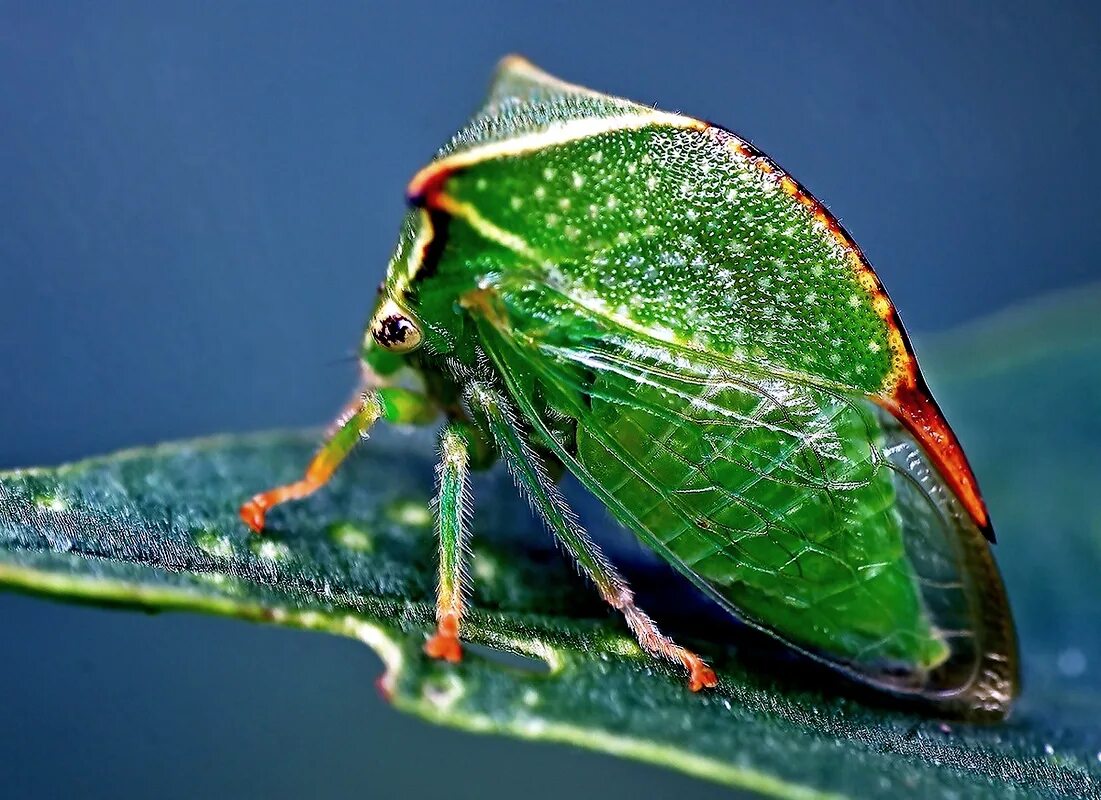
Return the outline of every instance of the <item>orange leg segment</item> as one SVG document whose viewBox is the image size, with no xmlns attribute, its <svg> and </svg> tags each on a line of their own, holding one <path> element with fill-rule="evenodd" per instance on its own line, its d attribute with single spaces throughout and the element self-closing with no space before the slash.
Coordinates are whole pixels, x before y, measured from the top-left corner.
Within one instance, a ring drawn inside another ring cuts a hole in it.
<svg viewBox="0 0 1101 800">
<path fill-rule="evenodd" d="M 453 663 L 461 661 L 462 651 L 459 639 L 459 612 L 447 611 L 438 616 L 436 632 L 428 639 L 424 647 L 425 653 L 433 658 L 440 659 Z"/>
<path fill-rule="evenodd" d="M 377 391 L 364 392 L 359 400 L 344 413 L 333 431 L 309 464 L 303 478 L 295 482 L 259 493 L 242 505 L 239 511 L 240 517 L 254 533 L 261 533 L 265 525 L 266 514 L 273 506 L 308 496 L 326 483 L 353 448 L 382 414 L 383 410 Z"/>
</svg>

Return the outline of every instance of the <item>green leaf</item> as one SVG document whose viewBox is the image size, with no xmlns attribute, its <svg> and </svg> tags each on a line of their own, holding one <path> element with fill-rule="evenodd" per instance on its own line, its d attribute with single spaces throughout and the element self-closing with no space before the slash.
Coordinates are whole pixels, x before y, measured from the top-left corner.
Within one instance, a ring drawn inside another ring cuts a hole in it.
<svg viewBox="0 0 1101 800">
<path fill-rule="evenodd" d="M 0 475 L 0 582 L 13 589 L 90 603 L 216 613 L 354 636 L 374 647 L 388 667 L 381 683 L 397 707 L 435 722 L 477 731 L 572 744 L 661 764 L 710 780 L 782 797 L 1101 796 L 1101 496 L 1097 484 L 1101 469 L 1101 330 L 1101 293 L 1091 292 L 979 324 L 926 343 L 932 383 L 969 450 L 993 510 L 1001 544 L 997 548 L 1021 632 L 1026 690 L 1010 723 L 988 727 L 947 724 L 908 713 L 764 646 L 758 637 L 693 618 L 696 607 L 671 601 L 650 610 L 673 627 L 731 643 L 694 642 L 714 659 L 722 677 L 720 690 L 691 695 L 678 673 L 643 656 L 620 621 L 604 608 L 560 559 L 498 470 L 476 482 L 474 607 L 466 633 L 479 645 L 457 667 L 433 662 L 420 653 L 433 613 L 435 547 L 428 505 L 435 447 L 430 432 L 380 431 L 334 482 L 330 490 L 272 514 L 270 537 L 250 537 L 235 515 L 236 504 L 256 490 L 298 476 L 316 441 L 313 433 L 280 433 L 176 443 L 48 469 L 21 470 Z M 677 582 L 648 561 L 629 570 L 643 588 Z M 603 512 L 573 490 L 591 527 L 612 528 Z M 496 649 L 536 659 L 502 659 Z"/>
</svg>

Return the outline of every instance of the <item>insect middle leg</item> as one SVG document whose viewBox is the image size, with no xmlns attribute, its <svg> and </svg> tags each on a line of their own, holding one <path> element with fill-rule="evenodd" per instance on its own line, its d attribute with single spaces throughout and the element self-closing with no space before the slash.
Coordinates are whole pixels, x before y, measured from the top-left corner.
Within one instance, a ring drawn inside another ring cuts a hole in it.
<svg viewBox="0 0 1101 800">
<path fill-rule="evenodd" d="M 682 665 L 689 671 L 689 685 L 693 692 L 717 685 L 716 675 L 700 657 L 662 633 L 652 619 L 636 605 L 633 592 L 621 574 L 607 559 L 577 520 L 516 424 L 506 400 L 493 389 L 476 384 L 466 394 L 472 410 L 484 418 L 494 443 L 504 458 L 517 485 L 528 497 L 533 507 L 580 567 L 595 584 L 602 598 L 621 612 L 642 648 L 648 653 Z"/>
<path fill-rule="evenodd" d="M 455 663 L 461 659 L 459 632 L 465 602 L 469 499 L 468 495 L 469 437 L 473 434 L 465 424 L 456 422 L 449 425 L 441 432 L 439 450 L 440 460 L 437 469 L 438 483 L 435 503 L 436 521 L 439 550 L 439 579 L 437 595 L 437 631 L 425 644 L 425 651 L 429 656 Z"/>
</svg>

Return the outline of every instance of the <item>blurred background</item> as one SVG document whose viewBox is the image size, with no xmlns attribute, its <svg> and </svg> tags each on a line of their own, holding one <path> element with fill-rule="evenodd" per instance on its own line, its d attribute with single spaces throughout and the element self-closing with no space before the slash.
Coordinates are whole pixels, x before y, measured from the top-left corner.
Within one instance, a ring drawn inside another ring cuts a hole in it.
<svg viewBox="0 0 1101 800">
<path fill-rule="evenodd" d="M 397 229 L 406 181 L 478 104 L 496 59 L 515 50 L 565 79 L 725 124 L 773 156 L 834 211 L 865 249 L 917 337 L 1042 294 L 1100 279 L 1101 6 L 1095 3 L 998 3 L 661 2 L 424 4 L 257 2 L 0 2 L 0 468 L 49 463 L 172 438 L 326 422 L 355 381 L 354 353 Z M 4 594 L 0 599 L 0 785 L 10 797 L 259 797 L 486 796 L 720 797 L 730 792 L 652 768 L 568 749 L 478 737 L 433 728 L 389 710 L 372 687 L 381 666 L 369 650 L 351 641 L 179 614 L 155 618 L 67 607 Z"/>
</svg>

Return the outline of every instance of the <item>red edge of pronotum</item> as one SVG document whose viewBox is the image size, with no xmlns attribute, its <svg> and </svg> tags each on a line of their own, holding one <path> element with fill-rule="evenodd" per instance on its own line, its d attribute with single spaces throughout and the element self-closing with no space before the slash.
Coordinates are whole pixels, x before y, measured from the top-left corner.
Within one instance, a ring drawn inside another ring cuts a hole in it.
<svg viewBox="0 0 1101 800">
<path fill-rule="evenodd" d="M 430 165 L 416 174 L 406 188 L 406 197 L 409 204 L 419 208 L 434 208 L 433 199 L 442 193 L 443 186 L 456 170 L 439 166 Z"/>
<path fill-rule="evenodd" d="M 957 439 L 932 396 L 922 376 L 910 342 L 903 327 L 897 310 L 863 252 L 832 213 L 772 160 L 734 134 L 733 147 L 740 156 L 760 171 L 776 176 L 782 191 L 804 207 L 815 220 L 824 226 L 849 256 L 857 280 L 870 297 L 873 308 L 887 326 L 889 342 L 898 362 L 884 381 L 884 393 L 873 397 L 876 402 L 897 417 L 920 442 L 986 539 L 993 542 L 995 538 L 985 503 L 979 491 L 977 481 Z"/>
<path fill-rule="evenodd" d="M 896 385 L 889 398 L 889 403 L 879 402 L 897 416 L 916 437 L 933 459 L 938 469 L 948 482 L 985 538 L 994 543 L 996 539 L 986 506 L 974 475 L 956 436 L 946 421 L 914 363 L 914 373 Z"/>
</svg>

